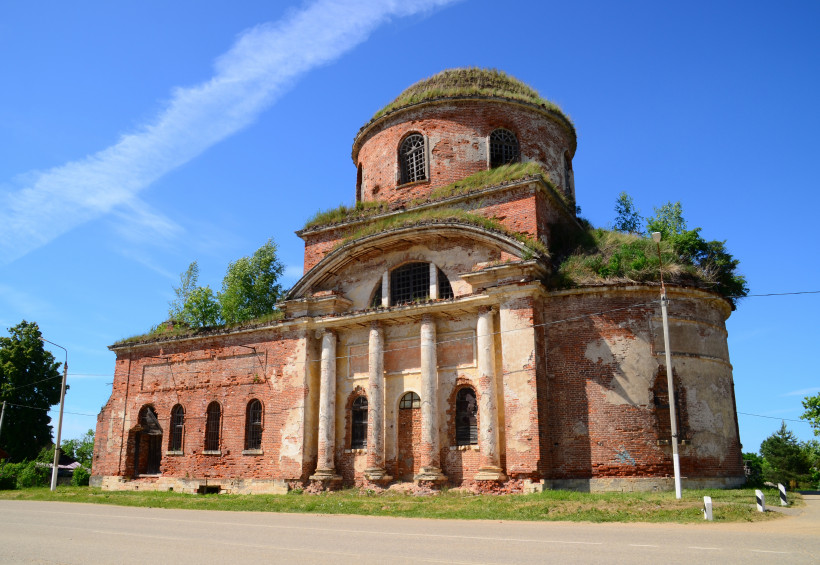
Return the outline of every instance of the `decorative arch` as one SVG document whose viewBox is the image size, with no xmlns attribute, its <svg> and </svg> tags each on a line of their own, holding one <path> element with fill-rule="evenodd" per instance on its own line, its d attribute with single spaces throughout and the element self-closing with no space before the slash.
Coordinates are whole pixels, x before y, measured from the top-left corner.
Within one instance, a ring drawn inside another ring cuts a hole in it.
<svg viewBox="0 0 820 565">
<path fill-rule="evenodd" d="M 529 257 L 531 253 L 523 243 L 508 235 L 476 225 L 454 220 L 452 221 L 403 226 L 352 240 L 330 252 L 307 272 L 291 289 L 285 300 L 293 300 L 307 297 L 311 289 L 318 287 L 344 269 L 365 257 L 375 253 L 382 254 L 393 245 L 402 245 L 409 241 L 417 241 L 421 243 L 443 237 L 448 238 L 463 237 L 471 240 L 480 245 L 485 245 L 517 258 Z"/>
</svg>

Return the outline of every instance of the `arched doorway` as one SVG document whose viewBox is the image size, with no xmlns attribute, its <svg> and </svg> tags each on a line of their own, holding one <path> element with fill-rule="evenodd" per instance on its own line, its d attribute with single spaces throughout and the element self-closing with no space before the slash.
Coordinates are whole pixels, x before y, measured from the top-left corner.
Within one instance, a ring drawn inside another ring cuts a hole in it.
<svg viewBox="0 0 820 565">
<path fill-rule="evenodd" d="M 142 475 L 155 475 L 160 473 L 162 441 L 162 430 L 159 424 L 156 412 L 153 406 L 145 405 L 140 410 L 137 426 L 132 429 L 133 443 L 133 468 L 135 477 Z"/>
<path fill-rule="evenodd" d="M 399 403 L 396 476 L 399 480 L 411 481 L 420 470 L 421 456 L 421 421 L 420 396 L 414 392 L 406 392 L 401 398 Z"/>
</svg>

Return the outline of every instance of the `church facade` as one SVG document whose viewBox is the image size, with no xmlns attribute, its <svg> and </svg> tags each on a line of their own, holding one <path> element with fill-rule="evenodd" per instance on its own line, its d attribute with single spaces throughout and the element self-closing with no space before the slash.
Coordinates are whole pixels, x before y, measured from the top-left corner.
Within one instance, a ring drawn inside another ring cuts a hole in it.
<svg viewBox="0 0 820 565">
<path fill-rule="evenodd" d="M 515 79 L 494 71 L 457 68 L 413 85 L 358 132 L 351 153 L 357 172 L 355 208 L 313 222 L 297 233 L 305 242 L 304 274 L 279 305 L 284 317 L 276 321 L 115 344 L 116 366 L 112 396 L 98 416 L 91 483 L 111 489 L 168 489 L 191 492 L 281 492 L 298 485 L 386 484 L 394 481 L 591 490 L 647 490 L 671 488 L 670 420 L 658 284 L 620 283 L 565 287 L 553 283 L 554 254 L 583 228 L 576 217 L 572 160 L 576 150 L 575 128 L 562 112 Z M 683 486 L 734 486 L 744 481 L 726 328 L 731 306 L 715 293 L 691 286 L 667 285 Z"/>
</svg>

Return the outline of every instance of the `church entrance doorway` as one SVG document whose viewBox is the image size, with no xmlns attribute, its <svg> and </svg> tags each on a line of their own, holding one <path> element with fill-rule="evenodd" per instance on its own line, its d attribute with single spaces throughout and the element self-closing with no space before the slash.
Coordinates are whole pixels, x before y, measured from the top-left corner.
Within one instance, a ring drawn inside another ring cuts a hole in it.
<svg viewBox="0 0 820 565">
<path fill-rule="evenodd" d="M 134 476 L 159 474 L 162 454 L 162 430 L 157 419 L 156 412 L 152 406 L 148 405 L 140 409 L 139 424 L 132 430 L 133 438 L 133 454 Z"/>
</svg>

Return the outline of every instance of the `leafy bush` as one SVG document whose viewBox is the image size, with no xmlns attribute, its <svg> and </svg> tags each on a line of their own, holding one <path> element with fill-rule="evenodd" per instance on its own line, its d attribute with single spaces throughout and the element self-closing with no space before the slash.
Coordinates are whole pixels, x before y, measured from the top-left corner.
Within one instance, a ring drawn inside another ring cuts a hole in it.
<svg viewBox="0 0 820 565">
<path fill-rule="evenodd" d="M 17 476 L 20 464 L 4 462 L 0 467 L 0 490 L 12 490 L 17 488 Z"/>
<path fill-rule="evenodd" d="M 51 468 L 39 461 L 34 460 L 20 464 L 17 475 L 17 488 L 24 488 L 48 486 L 50 484 Z"/>
<path fill-rule="evenodd" d="M 82 467 L 77 467 L 74 471 L 72 475 L 71 484 L 74 486 L 88 486 L 90 478 L 90 472 L 86 468 Z"/>
</svg>

